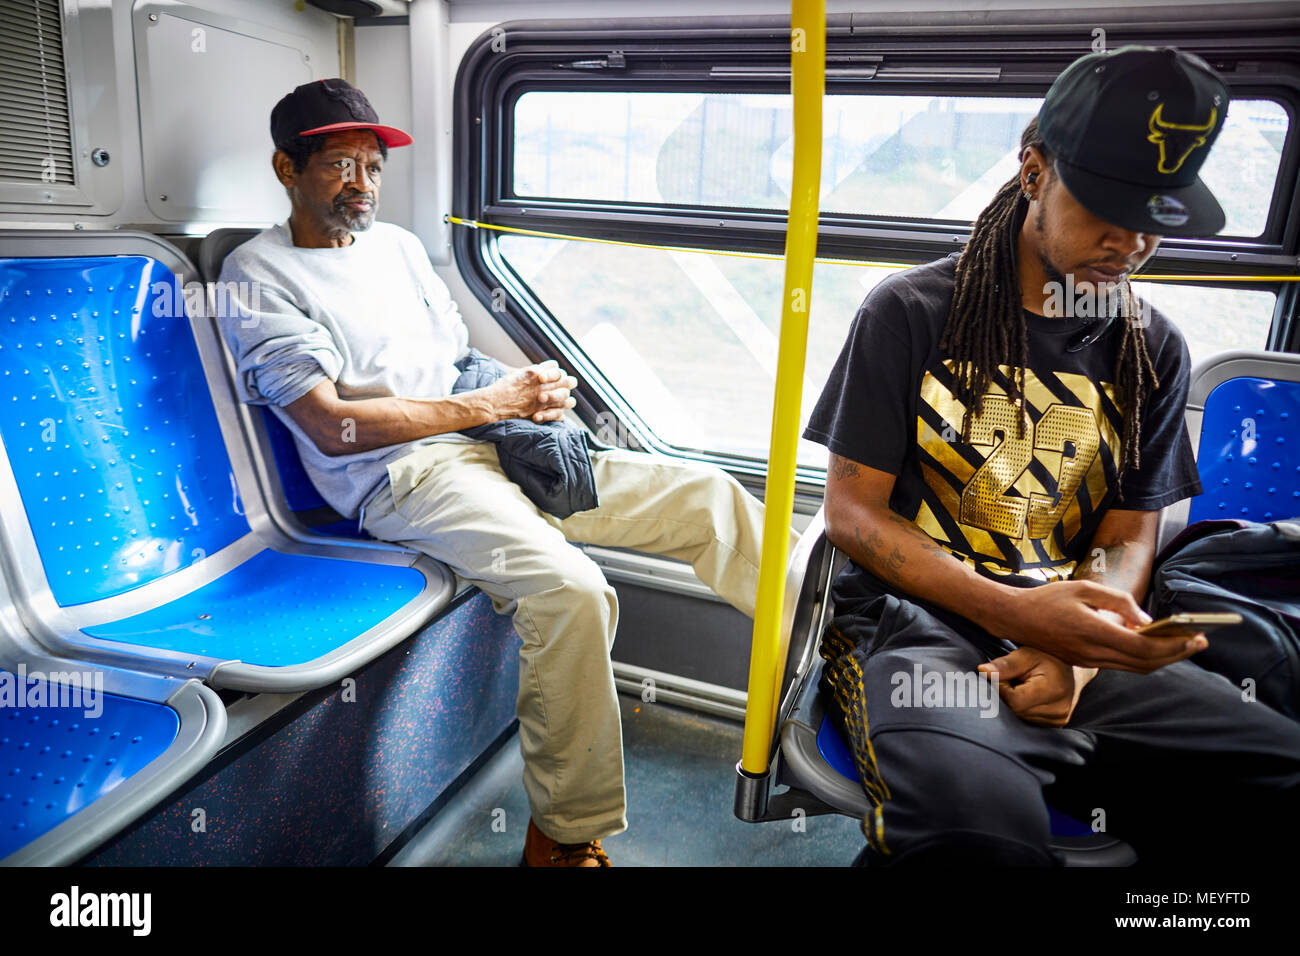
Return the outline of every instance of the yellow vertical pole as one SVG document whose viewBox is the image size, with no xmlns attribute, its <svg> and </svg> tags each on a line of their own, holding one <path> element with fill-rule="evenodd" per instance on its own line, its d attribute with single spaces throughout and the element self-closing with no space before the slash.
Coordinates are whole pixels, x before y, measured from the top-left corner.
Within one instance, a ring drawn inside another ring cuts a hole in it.
<svg viewBox="0 0 1300 956">
<path fill-rule="evenodd" d="M 792 0 L 791 47 L 794 136 L 793 178 L 785 254 L 785 282 L 766 489 L 764 534 L 752 644 L 741 766 L 747 774 L 760 775 L 767 771 L 784 661 L 779 660 L 781 620 L 792 517 L 798 437 L 814 260 L 816 253 L 822 134 L 822 103 L 825 68 L 825 0 Z"/>
</svg>

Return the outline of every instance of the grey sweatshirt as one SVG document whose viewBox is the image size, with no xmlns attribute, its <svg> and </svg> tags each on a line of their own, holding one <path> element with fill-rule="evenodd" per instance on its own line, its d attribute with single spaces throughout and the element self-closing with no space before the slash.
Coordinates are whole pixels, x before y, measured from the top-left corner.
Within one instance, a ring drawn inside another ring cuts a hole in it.
<svg viewBox="0 0 1300 956">
<path fill-rule="evenodd" d="M 326 379 L 334 381 L 340 398 L 353 399 L 393 396 L 430 399 L 447 397 L 459 373 L 453 363 L 468 351 L 468 332 L 445 284 L 435 275 L 422 244 L 414 234 L 391 223 L 375 222 L 369 230 L 354 233 L 355 242 L 344 248 L 303 248 L 294 246 L 287 223 L 271 227 L 244 243 L 226 258 L 217 290 L 229 298 L 225 309 L 218 298 L 217 322 L 236 360 L 238 397 L 245 402 L 270 405 L 292 433 L 306 472 L 324 499 L 340 514 L 351 519 L 387 481 L 386 465 L 431 441 L 471 441 L 456 432 L 349 454 L 324 456 L 283 409 Z M 346 418 L 340 425 L 345 441 L 348 435 Z"/>
</svg>

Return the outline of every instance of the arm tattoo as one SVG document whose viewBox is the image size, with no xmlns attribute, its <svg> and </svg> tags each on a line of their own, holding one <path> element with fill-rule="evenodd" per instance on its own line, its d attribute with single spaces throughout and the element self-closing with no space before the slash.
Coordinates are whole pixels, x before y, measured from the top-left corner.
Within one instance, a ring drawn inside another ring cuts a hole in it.
<svg viewBox="0 0 1300 956">
<path fill-rule="evenodd" d="M 869 530 L 865 539 L 863 539 L 861 528 L 855 528 L 854 531 L 857 542 L 859 546 L 874 562 L 877 558 L 878 549 L 883 545 L 883 540 L 878 531 L 873 528 Z"/>
<path fill-rule="evenodd" d="M 854 461 L 832 454 L 830 457 L 831 471 L 834 478 L 838 480 L 853 477 L 857 477 L 861 474 L 859 465 Z"/>
<path fill-rule="evenodd" d="M 906 558 L 895 548 L 887 558 L 884 553 L 885 542 L 881 534 L 874 527 L 868 530 L 865 539 L 860 528 L 855 528 L 855 536 L 859 547 L 868 558 L 868 566 L 872 570 L 896 584 L 900 583 L 900 572 Z"/>
<path fill-rule="evenodd" d="M 921 529 L 912 521 L 896 513 L 890 513 L 889 520 L 911 535 L 925 550 L 938 554 L 949 554 L 932 537 Z"/>
<path fill-rule="evenodd" d="M 906 558 L 896 546 L 888 558 L 888 567 L 891 575 L 897 578 L 903 566 L 906 562 Z"/>
<path fill-rule="evenodd" d="M 1117 543 L 1096 546 L 1080 561 L 1072 575 L 1073 580 L 1089 580 L 1132 593 L 1140 583 L 1141 562 L 1128 560 L 1130 556 L 1128 545 L 1124 543 Z"/>
<path fill-rule="evenodd" d="M 876 528 L 869 528 L 864 536 L 861 528 L 855 528 L 855 540 L 868 561 L 869 569 L 895 584 L 903 586 L 902 573 L 908 558 L 897 545 L 885 553 L 886 541 Z M 947 551 L 911 521 L 895 513 L 890 513 L 889 520 L 909 535 L 913 540 L 930 553 L 948 555 Z"/>
</svg>

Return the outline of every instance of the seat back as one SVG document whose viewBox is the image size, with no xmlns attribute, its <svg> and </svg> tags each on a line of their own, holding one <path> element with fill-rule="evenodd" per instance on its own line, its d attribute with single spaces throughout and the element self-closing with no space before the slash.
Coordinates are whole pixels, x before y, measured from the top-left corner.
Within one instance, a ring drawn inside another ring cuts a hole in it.
<svg viewBox="0 0 1300 956">
<path fill-rule="evenodd" d="M 146 255 L 14 256 L 22 241 L 0 239 L 0 437 L 50 590 L 61 607 L 116 595 L 176 572 L 225 547 L 250 531 L 185 311 L 186 280 L 193 280 L 192 266 L 162 244 L 157 258 Z"/>
<path fill-rule="evenodd" d="M 1204 492 L 1190 504 L 1188 519 L 1190 523 L 1207 518 L 1234 518 L 1265 522 L 1300 515 L 1300 356 L 1282 353 L 1233 352 L 1214 357 L 1194 371 L 1189 398 L 1189 411 L 1200 418 L 1196 457 Z"/>
<path fill-rule="evenodd" d="M 268 406 L 255 411 L 249 410 L 242 414 L 247 430 L 270 451 L 268 465 L 273 466 L 275 474 L 271 476 L 269 496 L 283 501 L 286 513 L 314 533 L 351 537 L 370 537 L 358 530 L 355 522 L 340 520 L 313 485 L 303 466 L 292 434 Z M 206 281 L 213 282 L 219 278 L 226 257 L 240 245 L 257 235 L 262 230 L 243 228 L 221 228 L 213 231 L 200 242 L 198 254 L 200 270 Z"/>
<path fill-rule="evenodd" d="M 198 264 L 200 275 L 205 282 L 215 282 L 219 277 L 226 256 L 240 245 L 258 234 L 262 230 L 251 228 L 219 228 L 210 233 L 201 240 L 198 249 Z"/>
<path fill-rule="evenodd" d="M 260 415 L 254 417 L 261 420 L 271 447 L 280 482 L 289 510 L 296 514 L 329 507 L 312 483 L 297 452 L 293 435 L 268 407 L 262 407 Z"/>
</svg>

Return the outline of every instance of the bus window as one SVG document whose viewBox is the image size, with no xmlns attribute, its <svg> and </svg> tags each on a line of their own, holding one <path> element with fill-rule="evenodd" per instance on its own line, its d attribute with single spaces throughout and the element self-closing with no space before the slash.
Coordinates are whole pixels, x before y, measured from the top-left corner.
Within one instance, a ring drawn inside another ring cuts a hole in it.
<svg viewBox="0 0 1300 956">
<path fill-rule="evenodd" d="M 742 471 L 764 468 L 783 291 L 780 254 L 792 172 L 791 98 L 779 79 L 757 64 L 742 70 L 713 66 L 706 85 L 695 67 L 675 69 L 671 54 L 650 63 L 623 48 L 635 85 L 619 69 L 575 77 L 530 70 L 530 51 L 484 86 L 472 114 L 499 119 L 485 128 L 476 171 L 457 185 L 482 184 L 468 207 L 474 218 L 525 233 L 481 231 L 457 246 L 464 272 L 477 272 L 498 301 L 502 291 L 521 325 L 550 340 L 646 446 L 714 461 Z M 974 217 L 1016 169 L 1021 131 L 1039 108 L 1047 83 L 1026 81 L 1023 63 L 991 72 L 957 50 L 945 78 L 888 87 L 831 74 L 823 108 L 820 259 L 814 274 L 802 408 L 805 420 L 864 297 L 885 275 L 960 250 Z M 1258 85 L 1233 98 L 1217 149 L 1202 173 L 1228 213 L 1225 229 L 1211 240 L 1165 240 L 1134 290 L 1181 326 L 1195 362 L 1225 348 L 1267 348 L 1279 308 L 1279 283 L 1219 280 L 1173 281 L 1170 276 L 1275 274 L 1287 212 L 1288 175 L 1282 160 L 1292 129 L 1289 90 Z M 815 479 L 827 462 L 823 447 L 801 441 L 798 458 L 801 476 Z M 545 53 L 549 65 L 566 41 Z"/>
<path fill-rule="evenodd" d="M 784 264 L 778 259 L 742 257 L 720 253 L 626 247 L 508 235 L 500 239 L 501 256 L 535 292 L 659 438 L 676 448 L 764 459 L 771 430 L 771 393 L 775 372 Z M 815 268 L 802 405 L 805 420 L 822 388 L 862 298 L 876 282 L 899 267 L 874 267 L 853 263 L 821 263 Z M 800 441 L 799 464 L 824 469 L 827 451 L 815 443 Z"/>
<path fill-rule="evenodd" d="M 1274 291 L 1217 287 L 1183 283 L 1134 281 L 1133 286 L 1137 295 L 1174 320 L 1186 339 L 1193 366 L 1217 353 L 1232 349 L 1260 349 L 1266 344 L 1278 298 Z M 1225 198 L 1225 212 L 1229 205 Z"/>
<path fill-rule="evenodd" d="M 790 98 L 782 95 L 544 90 L 527 92 L 515 102 L 513 122 L 513 197 L 521 199 L 547 199 L 783 210 L 789 206 L 793 139 Z M 827 95 L 824 100 L 820 210 L 824 214 L 971 222 L 997 188 L 1015 172 L 1021 131 L 1037 112 L 1041 99 L 978 96 L 867 95 Z M 1289 123 L 1281 103 L 1264 99 L 1234 100 L 1203 175 L 1208 186 L 1224 194 L 1225 237 L 1257 238 L 1264 232 Z"/>
</svg>

